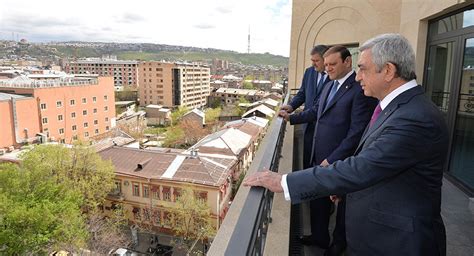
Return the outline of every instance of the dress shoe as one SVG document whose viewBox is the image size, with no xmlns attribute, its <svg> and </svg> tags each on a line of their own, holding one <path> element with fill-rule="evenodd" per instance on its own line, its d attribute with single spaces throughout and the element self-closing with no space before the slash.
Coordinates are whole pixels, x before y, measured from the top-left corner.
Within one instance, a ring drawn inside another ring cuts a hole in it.
<svg viewBox="0 0 474 256">
<path fill-rule="evenodd" d="M 329 243 L 322 243 L 313 238 L 313 236 L 311 235 L 303 235 L 299 237 L 300 242 L 304 245 L 311 246 L 311 245 L 315 245 L 323 249 L 327 249 Z"/>
<path fill-rule="evenodd" d="M 325 251 L 324 256 L 339 256 L 343 255 L 344 252 L 346 248 L 346 245 L 340 244 L 333 244 Z"/>
</svg>

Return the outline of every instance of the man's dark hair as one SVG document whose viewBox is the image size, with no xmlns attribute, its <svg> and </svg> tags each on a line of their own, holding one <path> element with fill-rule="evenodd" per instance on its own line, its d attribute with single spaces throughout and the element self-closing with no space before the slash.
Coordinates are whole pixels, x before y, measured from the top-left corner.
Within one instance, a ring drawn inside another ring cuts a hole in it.
<svg viewBox="0 0 474 256">
<path fill-rule="evenodd" d="M 335 53 L 339 52 L 342 60 L 344 61 L 348 58 L 346 57 L 350 57 L 351 55 L 350 51 L 345 47 L 341 45 L 336 45 L 331 47 L 325 52 L 324 56 L 326 56 Z"/>
<path fill-rule="evenodd" d="M 325 53 L 328 49 L 329 47 L 325 45 L 316 45 L 311 51 L 311 55 L 313 55 L 317 54 L 321 56 L 322 57 L 323 57 Z"/>
</svg>

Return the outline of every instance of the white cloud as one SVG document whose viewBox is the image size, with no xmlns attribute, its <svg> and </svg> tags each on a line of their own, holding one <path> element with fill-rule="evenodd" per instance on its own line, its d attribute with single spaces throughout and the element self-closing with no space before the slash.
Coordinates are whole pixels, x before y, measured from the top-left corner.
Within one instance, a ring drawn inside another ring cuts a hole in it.
<svg viewBox="0 0 474 256">
<path fill-rule="evenodd" d="M 245 52 L 247 48 L 247 37 L 249 25 L 251 32 L 251 51 L 261 53 L 268 52 L 281 55 L 288 56 L 289 52 L 291 17 L 291 0 L 199 0 L 150 1 L 140 0 L 131 1 L 119 0 L 111 1 L 85 0 L 75 3 L 55 0 L 41 1 L 15 0 L 0 0 L 0 39 L 11 39 L 12 32 L 18 33 L 21 38 L 25 38 L 31 41 L 44 41 L 73 40 L 119 42 L 141 42 L 215 48 Z"/>
</svg>

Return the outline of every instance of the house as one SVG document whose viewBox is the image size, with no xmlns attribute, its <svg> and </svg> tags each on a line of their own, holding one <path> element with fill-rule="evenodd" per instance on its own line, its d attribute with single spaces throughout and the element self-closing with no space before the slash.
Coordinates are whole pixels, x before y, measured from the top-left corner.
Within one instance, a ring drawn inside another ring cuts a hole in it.
<svg viewBox="0 0 474 256">
<path fill-rule="evenodd" d="M 231 176 L 238 160 L 232 158 L 205 156 L 195 151 L 176 152 L 172 151 L 156 151 L 118 147 L 110 147 L 98 153 L 105 160 L 110 160 L 115 168 L 115 189 L 110 193 L 104 206 L 105 214 L 107 214 L 121 203 L 129 222 L 152 226 L 156 231 L 165 232 L 170 232 L 172 224 L 169 220 L 168 216 L 170 209 L 174 207 L 177 199 L 184 188 L 189 187 L 194 191 L 200 200 L 204 200 L 211 209 L 210 217 L 217 231 L 229 207 L 232 182 Z"/>
<path fill-rule="evenodd" d="M 146 112 L 146 116 L 148 125 L 169 125 L 171 122 L 171 110 L 160 105 L 155 105 L 151 104 L 146 106 L 145 110 Z"/>
<path fill-rule="evenodd" d="M 242 115 L 243 118 L 247 117 L 256 116 L 264 118 L 270 118 L 274 116 L 276 112 L 268 107 L 262 104 L 249 110 Z"/>
<path fill-rule="evenodd" d="M 197 124 L 199 126 L 204 127 L 205 125 L 205 113 L 202 111 L 195 108 L 195 109 L 192 110 L 184 114 L 181 118 L 181 122 L 187 121 L 188 122 L 193 122 Z"/>
</svg>

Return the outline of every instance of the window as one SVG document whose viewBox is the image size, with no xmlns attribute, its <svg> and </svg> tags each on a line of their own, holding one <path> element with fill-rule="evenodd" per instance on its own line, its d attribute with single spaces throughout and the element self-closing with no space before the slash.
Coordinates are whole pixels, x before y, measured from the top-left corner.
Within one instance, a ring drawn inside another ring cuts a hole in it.
<svg viewBox="0 0 474 256">
<path fill-rule="evenodd" d="M 70 101 L 70 105 L 73 106 L 75 105 L 75 100 L 73 99 L 71 100 Z"/>
<path fill-rule="evenodd" d="M 61 139 L 60 142 L 60 143 L 65 144 L 65 139 Z"/>
<path fill-rule="evenodd" d="M 82 103 L 85 104 L 87 103 L 87 99 L 86 98 L 82 98 Z"/>
<path fill-rule="evenodd" d="M 60 128 L 59 130 L 59 134 L 64 134 L 64 128 Z"/>
<path fill-rule="evenodd" d="M 159 187 L 155 186 L 153 186 L 151 187 L 152 195 L 153 199 L 159 200 L 160 199 L 159 194 Z"/>
<path fill-rule="evenodd" d="M 104 95 L 104 100 L 108 100 L 108 96 L 106 95 Z"/>
<path fill-rule="evenodd" d="M 133 183 L 133 189 L 132 193 L 133 191 L 133 196 L 137 196 L 138 197 L 140 196 L 140 192 L 139 185 L 138 183 Z"/>
<path fill-rule="evenodd" d="M 106 131 L 109 131 L 109 126 L 106 126 Z"/>
<path fill-rule="evenodd" d="M 94 108 L 93 111 L 94 114 L 98 113 L 97 112 L 97 108 Z"/>
<path fill-rule="evenodd" d="M 63 115 L 58 115 L 58 121 L 63 121 Z"/>
<path fill-rule="evenodd" d="M 87 115 L 87 110 L 83 110 L 83 114 L 84 116 Z"/>
<path fill-rule="evenodd" d="M 47 107 L 46 103 L 41 103 L 40 106 L 41 110 L 45 110 Z"/>
<path fill-rule="evenodd" d="M 72 128 L 73 131 L 76 131 L 77 130 L 77 126 L 75 125 L 73 125 Z"/>
<path fill-rule="evenodd" d="M 105 106 L 104 109 L 104 111 L 108 111 L 108 106 Z"/>
<path fill-rule="evenodd" d="M 72 140 L 77 140 L 78 138 L 77 134 L 76 136 L 75 134 L 72 138 L 74 139 Z"/>
<path fill-rule="evenodd" d="M 47 124 L 48 123 L 48 119 L 45 117 L 46 118 L 42 118 L 42 122 L 43 124 Z"/>
<path fill-rule="evenodd" d="M 89 132 L 85 132 L 84 135 L 84 137 L 89 137 Z"/>
<path fill-rule="evenodd" d="M 148 198 L 149 198 L 149 186 L 147 185 L 143 185 L 143 197 Z"/>
<path fill-rule="evenodd" d="M 98 125 L 98 120 L 94 120 L 94 125 Z"/>
<path fill-rule="evenodd" d="M 168 187 L 163 187 L 162 194 L 163 192 L 163 200 L 166 201 L 171 201 L 171 195 L 170 188 Z"/>
<path fill-rule="evenodd" d="M 139 220 L 141 220 L 140 209 L 140 208 L 135 207 L 134 206 L 132 211 L 134 216 L 134 219 Z"/>
<path fill-rule="evenodd" d="M 114 182 L 115 186 L 114 192 L 117 193 L 121 193 L 121 181 L 119 180 L 117 180 Z"/>
<path fill-rule="evenodd" d="M 86 122 L 82 125 L 86 128 L 88 127 L 88 122 Z"/>
<path fill-rule="evenodd" d="M 108 122 L 109 120 L 109 118 L 107 117 L 105 117 L 105 122 Z"/>
<path fill-rule="evenodd" d="M 95 134 L 99 134 L 99 129 L 95 129 Z"/>
<path fill-rule="evenodd" d="M 94 95 L 93 100 L 94 103 L 95 101 L 96 103 L 97 99 Z"/>
<path fill-rule="evenodd" d="M 76 113 L 74 112 L 71 113 L 71 118 L 75 118 L 76 117 Z"/>
<path fill-rule="evenodd" d="M 62 101 L 57 101 L 56 104 L 58 108 L 61 107 L 62 107 Z"/>
</svg>

